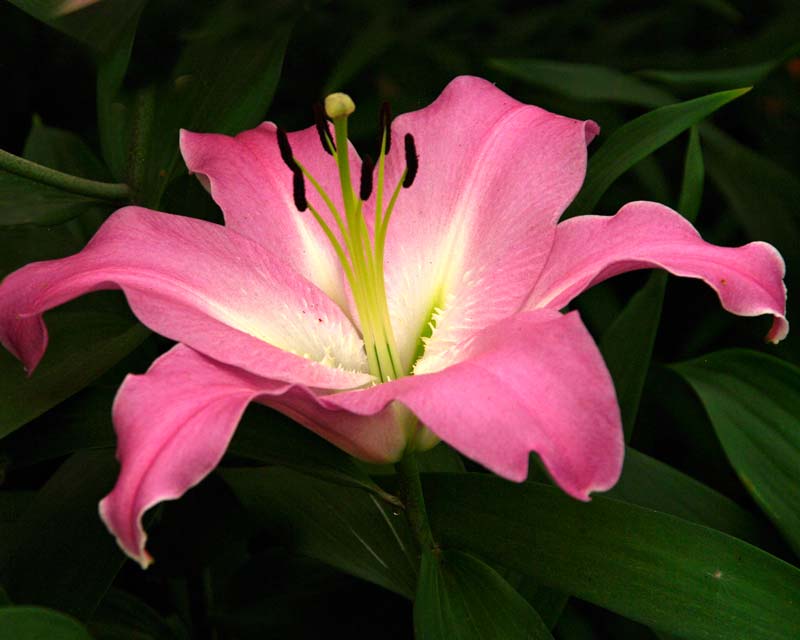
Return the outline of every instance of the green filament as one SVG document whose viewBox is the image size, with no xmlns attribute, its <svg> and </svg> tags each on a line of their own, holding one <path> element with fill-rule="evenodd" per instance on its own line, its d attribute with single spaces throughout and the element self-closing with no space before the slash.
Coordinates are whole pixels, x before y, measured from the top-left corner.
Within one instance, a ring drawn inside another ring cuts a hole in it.
<svg viewBox="0 0 800 640">
<path fill-rule="evenodd" d="M 377 178 L 374 239 L 370 235 L 363 211 L 364 203 L 353 188 L 350 171 L 347 118 L 355 107 L 345 94 L 334 94 L 326 100 L 326 110 L 334 125 L 334 144 L 327 144 L 338 169 L 344 210 L 342 214 L 320 184 L 300 162 L 294 159 L 299 170 L 311 184 L 329 210 L 343 242 L 339 241 L 336 234 L 316 209 L 309 203 L 308 208 L 328 239 L 342 265 L 345 276 L 351 289 L 358 314 L 370 373 L 383 382 L 401 377 L 409 371 L 401 361 L 389 315 L 384 277 L 384 251 L 388 225 L 406 173 L 402 174 L 384 211 L 383 207 L 387 130 L 383 131 L 380 153 L 377 164 Z"/>
</svg>

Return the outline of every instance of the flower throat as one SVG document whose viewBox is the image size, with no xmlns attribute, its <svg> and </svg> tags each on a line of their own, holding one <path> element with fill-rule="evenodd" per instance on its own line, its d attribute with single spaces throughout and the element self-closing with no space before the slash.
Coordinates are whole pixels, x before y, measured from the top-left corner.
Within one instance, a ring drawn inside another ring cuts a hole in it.
<svg viewBox="0 0 800 640">
<path fill-rule="evenodd" d="M 348 118 L 355 110 L 355 104 L 347 94 L 335 93 L 325 97 L 324 109 L 318 104 L 315 109 L 316 128 L 323 148 L 337 164 L 344 210 L 343 215 L 319 183 L 293 154 L 286 132 L 278 128 L 277 139 L 282 159 L 292 171 L 294 202 L 299 211 L 309 211 L 324 232 L 341 263 L 353 296 L 360 322 L 370 373 L 383 382 L 407 375 L 410 364 L 401 362 L 390 320 L 386 298 L 384 271 L 384 251 L 388 225 L 400 191 L 411 186 L 417 173 L 418 160 L 413 137 L 407 133 L 404 138 L 405 168 L 387 201 L 384 186 L 386 156 L 391 149 L 390 112 L 387 103 L 381 107 L 379 126 L 379 151 L 377 164 L 368 156 L 363 158 L 358 193 L 353 189 L 348 150 Z M 328 224 L 306 198 L 306 178 L 330 211 L 341 238 L 341 243 Z M 365 219 L 364 204 L 372 195 L 375 189 L 374 238 L 371 238 Z M 325 116 L 333 122 L 334 131 L 332 136 Z"/>
</svg>

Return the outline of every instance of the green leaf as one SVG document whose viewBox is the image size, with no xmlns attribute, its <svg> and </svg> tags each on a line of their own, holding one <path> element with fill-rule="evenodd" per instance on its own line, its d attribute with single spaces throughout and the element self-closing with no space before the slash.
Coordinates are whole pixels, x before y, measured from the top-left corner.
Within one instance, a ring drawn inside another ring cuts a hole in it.
<svg viewBox="0 0 800 640">
<path fill-rule="evenodd" d="M 800 430 L 800 369 L 769 355 L 743 350 L 728 350 L 714 353 L 673 367 L 692 386 L 704 405 L 727 456 L 746 488 L 783 533 L 796 552 L 800 555 Z"/>
<path fill-rule="evenodd" d="M 703 126 L 702 130 L 709 177 L 726 199 L 731 211 L 750 237 L 773 243 L 788 257 L 800 256 L 800 221 L 796 204 L 800 201 L 800 179 L 771 160 L 742 145 L 720 130 Z"/>
<path fill-rule="evenodd" d="M 72 193 L 8 172 L 0 170 L 0 226 L 31 224 L 41 226 L 49 226 L 61 224 L 88 211 L 96 211 L 109 212 L 117 206 L 112 203 Z"/>
<path fill-rule="evenodd" d="M 5 437 L 0 443 L 0 460 L 5 460 L 12 471 L 57 458 L 63 458 L 82 449 L 114 448 L 116 443 L 111 410 L 114 398 L 122 381 L 130 372 L 144 372 L 161 352 L 156 338 L 152 335 L 140 346 L 123 358 L 89 386 L 27 424 L 26 428 L 20 429 Z"/>
<path fill-rule="evenodd" d="M 0 491 L 0 523 L 11 523 L 16 521 L 21 517 L 25 510 L 30 504 L 32 498 L 36 493 L 28 490 L 6 490 Z"/>
<path fill-rule="evenodd" d="M 5 458 L 12 469 L 22 468 L 45 461 L 66 456 L 82 449 L 111 448 L 115 446 L 116 440 L 111 420 L 111 408 L 116 389 L 96 389 L 91 386 L 77 393 L 26 426 L 5 437 L 0 444 L 0 459 Z"/>
<path fill-rule="evenodd" d="M 84 213 L 91 212 L 107 215 L 116 205 L 109 201 L 71 192 L 3 170 L 0 174 L 0 225 L 30 224 L 44 226 L 61 224 Z M 44 125 L 38 116 L 34 116 L 32 126 L 25 143 L 23 158 L 52 169 L 91 180 L 105 181 L 109 178 L 108 171 L 87 145 L 76 134 Z"/>
<path fill-rule="evenodd" d="M 692 127 L 684 160 L 684 167 L 681 191 L 677 210 L 690 222 L 694 223 L 699 213 L 703 196 L 705 179 L 705 168 L 700 138 L 697 127 Z"/>
<path fill-rule="evenodd" d="M 667 277 L 665 272 L 652 273 L 645 286 L 635 294 L 603 335 L 599 343 L 601 352 L 614 381 L 620 407 L 626 442 L 630 440 L 633 430 L 645 381 L 649 368 L 661 313 Z"/>
<path fill-rule="evenodd" d="M 414 606 L 414 627 L 416 640 L 482 640 L 488 638 L 500 638 L 510 640 L 552 639 L 551 634 L 537 613 L 495 570 L 471 555 L 455 550 L 440 551 L 423 553 L 418 588 Z"/>
<path fill-rule="evenodd" d="M 800 609 L 796 606 L 800 583 L 800 570 L 740 540 L 679 518 L 599 496 L 587 504 L 573 500 L 556 488 L 532 483 L 517 485 L 483 474 L 433 474 L 422 478 L 434 537 L 442 546 L 461 549 L 527 574 L 548 585 L 648 625 L 689 639 L 752 640 L 791 638 L 800 626 Z"/>
<path fill-rule="evenodd" d="M 296 556 L 279 547 L 270 547 L 252 557 L 238 569 L 222 593 L 216 590 L 214 606 L 210 613 L 212 625 L 224 640 L 251 640 L 284 639 L 310 640 L 320 638 L 360 638 L 385 640 L 410 638 L 410 607 L 407 601 L 311 559 Z"/>
<path fill-rule="evenodd" d="M 93 640 L 86 628 L 70 617 L 58 612 L 43 608 L 35 607 L 12 606 L 0 608 L 0 637 L 9 640 Z"/>
<path fill-rule="evenodd" d="M 134 320 L 131 315 L 102 310 L 77 310 L 77 305 L 68 309 L 61 309 L 51 312 L 47 316 L 50 339 L 47 353 L 31 377 L 26 376 L 22 366 L 8 351 L 0 350 L 0 437 L 5 436 L 83 388 L 142 343 L 149 334 L 148 330 Z"/>
<path fill-rule="evenodd" d="M 360 25 L 359 29 L 355 30 L 355 36 L 350 44 L 332 60 L 334 65 L 321 94 L 326 95 L 343 89 L 355 76 L 387 50 L 392 47 L 398 35 L 397 24 L 391 24 L 388 13 L 383 12 L 377 14 L 369 23 Z"/>
<path fill-rule="evenodd" d="M 727 0 L 691 0 L 693 4 L 702 6 L 715 13 L 719 16 L 735 23 L 740 21 L 743 17 L 742 12 Z"/>
<path fill-rule="evenodd" d="M 0 236 L 0 279 L 4 277 L 13 271 L 33 261 L 47 260 L 61 258 L 78 252 L 85 246 L 86 240 L 85 233 L 80 221 L 76 220 L 63 225 L 52 227 L 40 227 L 26 226 L 4 227 Z"/>
<path fill-rule="evenodd" d="M 417 564 L 414 544 L 405 520 L 399 510 L 390 508 L 372 495 L 361 490 L 329 483 L 286 469 L 276 467 L 267 469 L 226 469 L 220 473 L 258 524 L 276 531 L 289 547 L 297 552 L 384 587 L 409 598 L 413 597 L 416 582 Z"/>
<path fill-rule="evenodd" d="M 178 153 L 179 128 L 195 131 L 234 134 L 257 125 L 264 119 L 277 86 L 291 29 L 278 24 L 269 38 L 256 41 L 240 38 L 220 42 L 210 38 L 200 39 L 189 44 L 175 68 L 172 81 L 155 93 L 153 107 L 144 102 L 144 108 L 152 108 L 152 114 L 142 118 L 134 116 L 133 146 L 135 155 L 144 167 L 141 182 L 133 182 L 140 194 L 140 201 L 153 206 L 157 205 L 170 181 L 185 169 Z"/>
<path fill-rule="evenodd" d="M 415 454 L 418 463 L 420 472 L 433 472 L 437 471 L 450 472 L 465 472 L 464 463 L 457 451 L 445 443 L 440 441 L 434 448 L 424 452 Z"/>
<path fill-rule="evenodd" d="M 764 528 L 754 516 L 730 499 L 701 483 L 665 464 L 628 447 L 626 451 L 623 472 L 619 481 L 605 496 L 674 515 L 687 520 L 713 528 L 763 548 L 768 543 Z"/>
<path fill-rule="evenodd" d="M 129 21 L 140 12 L 146 0 L 94 0 L 94 2 L 77 2 L 73 0 L 10 0 L 13 4 L 36 18 L 82 42 L 98 53 L 104 53 L 112 48 Z"/>
<path fill-rule="evenodd" d="M 14 543 L 2 551 L 2 581 L 14 602 L 38 604 L 53 607 L 85 620 L 90 616 L 108 589 L 124 561 L 124 557 L 110 534 L 99 519 L 97 508 L 98 501 L 111 490 L 119 468 L 111 450 L 80 452 L 69 458 L 38 493 L 14 527 Z"/>
<path fill-rule="evenodd" d="M 106 631 L 102 634 L 96 634 L 103 638 L 113 637 L 107 632 L 111 629 L 119 630 L 119 638 L 127 640 L 140 637 L 152 640 L 176 640 L 177 635 L 166 621 L 158 613 L 142 600 L 124 591 L 112 587 L 103 599 L 97 610 L 92 617 L 90 627 L 93 632 L 99 628 Z"/>
<path fill-rule="evenodd" d="M 599 637 L 588 617 L 575 607 L 571 602 L 567 606 L 558 622 L 556 629 L 559 640 L 597 640 Z"/>
<path fill-rule="evenodd" d="M 675 100 L 666 92 L 618 70 L 593 64 L 581 64 L 539 59 L 490 59 L 488 66 L 537 87 L 543 88 L 574 99 L 592 102 L 604 102 L 642 106 L 651 108 L 662 106 Z"/>
<path fill-rule="evenodd" d="M 114 46 L 98 59 L 97 83 L 96 87 L 98 127 L 103 157 L 108 165 L 114 178 L 118 180 L 126 180 L 128 176 L 126 172 L 128 136 L 127 119 L 127 107 L 121 94 L 121 90 L 128 67 L 141 11 L 134 13 L 121 30 Z"/>
<path fill-rule="evenodd" d="M 520 577 L 519 583 L 514 585 L 517 590 L 536 610 L 547 627 L 552 631 L 555 627 L 569 601 L 569 595 L 562 592 L 539 585 L 536 581 L 529 577 L 517 573 Z"/>
<path fill-rule="evenodd" d="M 693 93 L 729 89 L 733 87 L 750 86 L 758 84 L 790 58 L 800 54 L 800 42 L 789 47 L 779 55 L 764 62 L 724 68 L 701 70 L 645 70 L 638 73 L 641 77 L 667 85 L 677 91 L 689 93 Z"/>
<path fill-rule="evenodd" d="M 746 88 L 717 93 L 692 100 L 662 107 L 630 121 L 615 131 L 597 152 L 592 155 L 589 161 L 586 180 L 581 191 L 566 213 L 565 217 L 592 212 L 603 194 L 614 181 L 637 163 L 683 132 L 731 101 L 746 93 L 750 90 Z"/>
<path fill-rule="evenodd" d="M 83 140 L 74 133 L 61 129 L 44 125 L 38 116 L 34 116 L 32 126 L 25 143 L 23 154 L 24 158 L 51 168 L 94 180 L 107 180 L 109 176 L 107 169 Z"/>
</svg>

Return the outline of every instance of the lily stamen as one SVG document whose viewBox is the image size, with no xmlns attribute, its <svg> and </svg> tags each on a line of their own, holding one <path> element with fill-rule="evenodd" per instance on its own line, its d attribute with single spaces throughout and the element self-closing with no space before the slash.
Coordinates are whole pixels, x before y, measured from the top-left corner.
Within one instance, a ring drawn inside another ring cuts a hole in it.
<svg viewBox="0 0 800 640">
<path fill-rule="evenodd" d="M 344 206 L 343 217 L 321 185 L 294 155 L 286 132 L 278 128 L 277 138 L 281 157 L 292 173 L 294 202 L 299 211 L 309 210 L 331 244 L 342 266 L 353 296 L 361 326 L 365 350 L 371 373 L 381 381 L 396 379 L 408 373 L 401 363 L 389 315 L 384 278 L 384 248 L 388 223 L 401 189 L 410 186 L 417 171 L 418 161 L 413 136 L 405 135 L 405 158 L 407 166 L 393 192 L 386 210 L 382 210 L 386 155 L 390 147 L 390 114 L 388 103 L 382 106 L 380 114 L 381 131 L 374 233 L 370 234 L 364 215 L 364 204 L 373 194 L 375 165 L 368 155 L 362 162 L 357 198 L 350 177 L 347 132 L 347 118 L 356 108 L 348 95 L 338 93 L 326 97 L 324 115 L 319 106 L 315 107 L 316 128 L 322 145 L 337 163 Z M 309 180 L 331 213 L 344 242 L 344 247 L 325 220 L 307 200 L 305 189 L 305 177 Z M 334 136 L 329 131 L 325 114 L 334 121 Z"/>
<path fill-rule="evenodd" d="M 391 108 L 389 102 L 383 102 L 380 108 L 379 117 L 379 123 L 378 134 L 379 146 L 381 149 L 381 153 L 387 154 L 390 152 L 391 144 Z"/>
<path fill-rule="evenodd" d="M 308 202 L 306 197 L 304 177 L 302 173 L 299 169 L 293 173 L 293 197 L 295 205 L 299 212 L 304 212 L 308 207 Z"/>
<path fill-rule="evenodd" d="M 315 126 L 323 149 L 330 155 L 334 155 L 336 148 L 328 127 L 324 111 L 322 105 L 318 103 L 313 103 L 313 110 L 315 121 Z"/>
<path fill-rule="evenodd" d="M 368 200 L 373 190 L 373 177 L 374 163 L 372 159 L 369 155 L 366 155 L 362 162 L 361 177 L 360 181 L 359 196 L 360 200 L 364 202 Z"/>
<path fill-rule="evenodd" d="M 406 133 L 404 140 L 404 147 L 406 163 L 406 173 L 402 183 L 403 188 L 408 188 L 412 185 L 418 170 L 418 157 L 414 139 L 411 133 Z"/>
<path fill-rule="evenodd" d="M 294 157 L 286 134 L 282 130 L 277 134 L 281 156 L 292 172 L 295 203 L 300 211 L 309 209 L 330 242 L 342 266 L 351 289 L 360 322 L 364 346 L 371 373 L 381 381 L 399 378 L 407 373 L 400 360 L 386 301 L 383 260 L 387 225 L 401 188 L 408 185 L 416 173 L 417 159 L 413 138 L 406 136 L 406 168 L 395 188 L 387 208 L 383 211 L 383 185 L 385 173 L 385 159 L 390 147 L 390 114 L 388 105 L 382 106 L 380 114 L 381 134 L 375 214 L 375 229 L 371 235 L 364 216 L 364 204 L 371 196 L 375 186 L 373 173 L 375 165 L 367 155 L 362 162 L 358 193 L 354 191 L 350 173 L 347 133 L 347 117 L 355 111 L 355 104 L 346 94 L 334 93 L 325 99 L 324 115 L 319 107 L 315 108 L 316 129 L 323 147 L 334 158 L 338 168 L 344 211 L 342 216 L 331 198 L 303 165 Z M 343 246 L 318 211 L 306 201 L 304 177 L 309 180 L 330 211 L 344 242 Z M 325 116 L 333 120 L 334 132 L 331 136 Z"/>
</svg>

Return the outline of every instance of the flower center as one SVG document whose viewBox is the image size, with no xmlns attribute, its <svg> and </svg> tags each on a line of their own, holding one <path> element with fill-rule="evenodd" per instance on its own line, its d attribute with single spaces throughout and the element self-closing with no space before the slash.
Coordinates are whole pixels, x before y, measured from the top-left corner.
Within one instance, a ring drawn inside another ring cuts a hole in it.
<svg viewBox="0 0 800 640">
<path fill-rule="evenodd" d="M 384 275 L 384 252 L 388 226 L 401 189 L 410 187 L 417 172 L 417 156 L 413 137 L 407 133 L 404 140 L 406 167 L 390 195 L 384 186 L 386 157 L 391 145 L 389 105 L 381 107 L 379 153 L 376 165 L 368 155 L 363 158 L 358 193 L 353 189 L 348 150 L 348 117 L 356 110 L 352 99 L 344 93 L 333 93 L 325 99 L 324 114 L 321 107 L 315 110 L 317 130 L 323 147 L 337 165 L 344 211 L 340 212 L 322 186 L 294 156 L 285 131 L 278 129 L 278 142 L 282 159 L 293 172 L 293 188 L 295 204 L 300 212 L 308 209 L 325 234 L 341 263 L 352 294 L 360 322 L 370 373 L 383 382 L 408 374 L 410 363 L 401 362 L 389 316 Z M 330 212 L 341 240 L 317 210 L 306 200 L 305 187 L 306 178 L 317 192 Z M 374 186 L 375 192 L 373 234 L 369 232 L 363 205 L 372 195 Z M 324 115 L 333 120 L 334 132 L 332 136 Z"/>
</svg>

